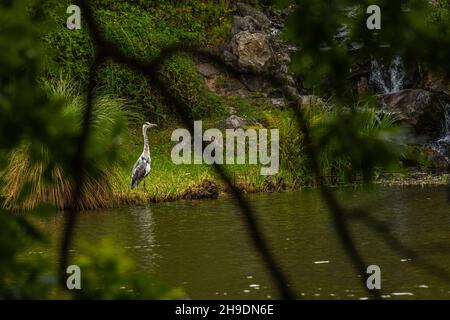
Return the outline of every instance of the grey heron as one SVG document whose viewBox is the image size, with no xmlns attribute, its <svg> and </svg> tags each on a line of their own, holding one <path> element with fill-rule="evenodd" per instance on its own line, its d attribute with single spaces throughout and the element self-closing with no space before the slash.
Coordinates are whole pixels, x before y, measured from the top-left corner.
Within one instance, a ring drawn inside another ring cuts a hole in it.
<svg viewBox="0 0 450 320">
<path fill-rule="evenodd" d="M 139 158 L 135 164 L 132 170 L 131 181 L 131 189 L 136 188 L 143 179 L 144 181 L 144 189 L 146 189 L 145 182 L 146 177 L 149 173 L 151 169 L 151 161 L 149 145 L 147 134 L 147 129 L 156 126 L 156 124 L 152 124 L 147 122 L 142 126 L 144 141 L 144 146 L 143 151 Z"/>
</svg>

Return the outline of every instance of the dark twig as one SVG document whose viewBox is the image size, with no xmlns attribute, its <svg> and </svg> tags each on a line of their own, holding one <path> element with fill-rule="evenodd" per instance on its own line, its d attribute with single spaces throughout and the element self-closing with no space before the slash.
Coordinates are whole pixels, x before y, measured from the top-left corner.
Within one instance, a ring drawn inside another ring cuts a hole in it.
<svg viewBox="0 0 450 320">
<path fill-rule="evenodd" d="M 83 188 L 85 177 L 85 162 L 84 160 L 86 147 L 91 127 L 92 122 L 94 91 L 96 84 L 96 74 L 102 58 L 97 54 L 92 64 L 89 77 L 86 100 L 86 107 L 83 114 L 82 126 L 80 134 L 77 140 L 77 144 L 72 164 L 74 187 L 71 198 L 71 205 L 70 210 L 66 213 L 65 222 L 60 252 L 59 275 L 60 282 L 62 287 L 65 288 L 66 269 L 68 265 L 69 251 L 74 236 L 74 232 L 77 221 L 78 210 L 77 205 L 83 194 Z"/>
<path fill-rule="evenodd" d="M 97 54 L 94 64 L 91 69 L 91 73 L 88 90 L 87 101 L 87 105 L 83 122 L 83 130 L 80 136 L 77 150 L 77 154 L 74 160 L 74 172 L 79 173 L 78 177 L 75 182 L 76 187 L 73 197 L 73 203 L 77 203 L 82 193 L 82 189 L 84 176 L 81 172 L 85 145 L 89 131 L 90 118 L 92 114 L 92 107 L 93 103 L 92 98 L 95 85 L 95 79 L 98 65 L 98 61 L 104 58 L 111 58 L 116 61 L 127 65 L 146 75 L 151 83 L 161 90 L 164 96 L 173 102 L 181 113 L 181 117 L 188 127 L 192 126 L 186 113 L 186 109 L 182 107 L 182 101 L 170 93 L 158 78 L 157 71 L 163 62 L 170 56 L 176 52 L 181 51 L 177 48 L 160 53 L 159 58 L 148 64 L 146 64 L 121 54 L 120 52 L 114 45 L 103 38 L 94 18 L 90 7 L 87 0 L 80 0 L 79 2 L 82 9 L 92 36 Z M 231 180 L 223 169 L 216 165 L 215 168 L 230 188 L 238 203 L 244 215 L 246 223 L 253 241 L 256 247 L 262 256 L 280 291 L 281 296 L 285 299 L 292 299 L 294 297 L 287 283 L 286 278 L 276 263 L 262 234 L 252 209 L 239 192 L 232 184 Z M 68 258 L 68 253 L 71 243 L 76 223 L 77 211 L 74 209 L 68 213 L 62 248 L 61 246 L 60 277 L 64 287 L 65 272 Z"/>
<path fill-rule="evenodd" d="M 450 282 L 450 275 L 447 270 L 439 266 L 428 261 L 419 255 L 413 250 L 404 244 L 392 234 L 391 228 L 383 222 L 377 219 L 367 211 L 363 210 L 353 210 L 350 215 L 346 216 L 350 219 L 360 220 L 369 227 L 381 236 L 386 243 L 395 251 L 407 257 L 412 259 L 414 264 L 433 275 L 440 278 L 446 282 Z M 440 253 L 445 249 L 440 245 Z"/>
<path fill-rule="evenodd" d="M 317 152 L 314 144 L 310 135 L 309 125 L 307 119 L 306 119 L 300 103 L 292 103 L 291 105 L 297 120 L 298 125 L 303 134 L 303 138 L 312 168 L 318 180 L 321 193 L 324 200 L 332 216 L 334 226 L 338 236 L 343 246 L 351 260 L 357 272 L 361 274 L 361 279 L 363 287 L 368 290 L 368 293 L 377 299 L 381 299 L 381 294 L 379 290 L 370 290 L 366 284 L 366 271 L 367 265 L 361 255 L 358 251 L 351 236 L 348 224 L 346 220 L 344 210 L 340 205 L 330 189 L 320 181 L 322 173 Z"/>
</svg>

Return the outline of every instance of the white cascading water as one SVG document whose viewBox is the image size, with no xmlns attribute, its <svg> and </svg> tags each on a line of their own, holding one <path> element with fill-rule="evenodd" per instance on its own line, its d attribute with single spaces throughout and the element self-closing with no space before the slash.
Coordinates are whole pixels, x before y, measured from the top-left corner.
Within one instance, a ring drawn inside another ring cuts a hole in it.
<svg viewBox="0 0 450 320">
<path fill-rule="evenodd" d="M 441 134 L 436 143 L 432 146 L 434 150 L 435 150 L 440 154 L 446 156 L 448 161 L 449 154 L 448 152 L 450 149 L 450 103 L 443 103 L 444 113 L 444 117 L 443 121 Z"/>
<path fill-rule="evenodd" d="M 396 57 L 391 63 L 387 69 L 382 64 L 380 65 L 377 60 L 372 60 L 371 65 L 371 71 L 369 80 L 372 84 L 379 92 L 384 94 L 393 93 L 400 91 L 403 87 L 405 77 L 405 73 L 402 61 L 400 57 Z"/>
<path fill-rule="evenodd" d="M 376 60 L 372 60 L 371 65 L 371 70 L 369 80 L 373 87 L 381 94 L 390 94 L 395 93 L 403 89 L 406 73 L 400 56 L 393 59 L 388 68 Z M 448 161 L 450 161 L 449 157 L 450 143 L 450 104 L 445 102 L 441 102 L 444 109 L 444 117 L 442 120 L 442 126 L 441 133 L 438 139 L 429 146 L 440 154 L 446 157 Z"/>
</svg>

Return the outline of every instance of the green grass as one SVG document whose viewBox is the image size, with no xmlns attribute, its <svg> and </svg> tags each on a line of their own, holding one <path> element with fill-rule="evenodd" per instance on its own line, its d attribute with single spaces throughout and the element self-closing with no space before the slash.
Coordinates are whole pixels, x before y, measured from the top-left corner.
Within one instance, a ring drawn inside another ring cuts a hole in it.
<svg viewBox="0 0 450 320">
<path fill-rule="evenodd" d="M 75 207 L 81 209 L 91 209 L 108 207 L 114 200 L 112 192 L 114 183 L 117 179 L 114 168 L 121 162 L 115 151 L 120 150 L 123 141 L 129 140 L 128 130 L 123 130 L 128 121 L 139 121 L 142 117 L 129 111 L 124 100 L 111 97 L 107 95 L 97 94 L 94 101 L 94 106 L 92 128 L 86 150 L 84 195 L 78 203 L 73 203 L 71 196 L 74 188 L 73 177 L 67 163 L 66 154 L 72 154 L 66 150 L 74 150 L 75 138 L 80 132 L 83 113 L 85 109 L 85 96 L 80 93 L 79 89 L 61 76 L 59 80 L 42 83 L 52 101 L 59 101 L 61 107 L 58 111 L 58 117 L 66 126 L 65 138 L 66 142 L 65 150 L 61 150 L 60 146 L 55 147 L 51 145 L 35 145 L 25 142 L 10 153 L 7 167 L 0 175 L 6 182 L 0 189 L 1 194 L 5 197 L 4 206 L 8 209 L 20 210 L 25 209 L 32 209 L 41 203 L 49 203 L 60 209 Z"/>
<path fill-rule="evenodd" d="M 127 156 L 119 169 L 120 182 L 116 187 L 117 196 L 125 203 L 158 202 L 163 201 L 180 199 L 189 187 L 200 184 L 205 180 L 217 181 L 223 192 L 223 185 L 220 180 L 215 171 L 210 165 L 204 164 L 193 164 L 189 165 L 185 164 L 177 165 L 173 164 L 170 154 L 172 149 L 176 142 L 170 141 L 172 131 L 178 127 L 167 127 L 162 130 L 158 128 L 153 128 L 148 131 L 152 162 L 152 169 L 147 179 L 147 191 L 143 191 L 142 182 L 138 189 L 130 190 L 130 183 L 131 169 L 135 162 L 142 152 L 142 138 L 141 127 L 136 125 L 136 128 L 132 128 L 134 139 L 132 143 L 128 144 L 126 152 Z M 247 165 L 227 165 L 226 169 L 230 171 L 232 179 L 236 184 L 243 183 L 249 185 L 262 186 L 263 179 L 259 175 L 259 165 Z"/>
<path fill-rule="evenodd" d="M 96 171 L 89 175 L 85 196 L 76 207 L 87 209 L 111 207 L 130 204 L 141 204 L 199 197 L 188 193 L 199 191 L 210 182 L 217 187 L 217 192 L 228 192 L 212 166 L 206 164 L 176 165 L 171 161 L 171 151 L 176 142 L 171 141 L 172 131 L 182 126 L 175 121 L 170 124 L 163 124 L 148 131 L 152 161 L 152 169 L 147 179 L 147 190 L 143 190 L 142 182 L 138 189 L 130 190 L 131 169 L 143 149 L 142 124 L 146 119 L 132 103 L 106 95 L 98 94 L 96 99 L 94 129 L 91 141 L 91 158 L 95 160 L 95 154 L 104 151 L 108 144 L 115 149 L 114 157 L 96 164 Z M 366 105 L 343 110 L 323 104 L 308 107 L 305 111 L 316 143 L 321 146 L 320 160 L 325 183 L 336 183 L 353 182 L 364 175 L 364 161 L 370 161 L 374 169 L 384 169 L 389 162 L 374 157 L 370 160 L 358 158 L 359 154 L 353 154 L 340 146 L 354 145 L 355 140 L 377 148 L 379 143 L 387 143 L 386 150 L 399 149 L 397 144 L 387 141 L 392 137 L 396 119 L 388 115 L 380 115 Z M 239 117 L 260 119 L 267 129 L 280 129 L 280 171 L 273 178 L 260 175 L 260 165 L 224 165 L 233 183 L 243 192 L 257 192 L 300 188 L 317 184 L 309 165 L 302 136 L 298 129 L 293 113 L 289 110 L 280 110 L 258 99 L 243 100 L 239 98 L 229 98 L 227 102 L 233 104 Z M 62 209 L 72 206 L 69 199 L 71 188 L 71 181 L 64 173 L 64 168 L 56 167 L 52 172 L 50 181 L 45 174 L 45 162 L 32 163 L 26 145 L 11 154 L 9 167 L 2 174 L 7 182 L 2 191 L 9 209 L 31 209 L 40 202 L 49 202 Z M 44 86 L 53 98 L 64 101 L 63 113 L 77 125 L 84 103 L 84 96 L 72 82 L 61 76 L 58 81 L 45 82 Z M 217 116 L 203 121 L 203 130 L 216 126 Z M 346 128 L 335 128 L 338 117 L 349 117 Z M 335 136 L 324 145 L 322 139 L 333 131 Z M 23 189 L 28 190 L 27 198 L 23 198 Z M 52 158 L 52 153 L 48 151 L 48 157 Z M 118 127 L 119 122 L 127 125 Z M 339 139 L 339 144 L 332 139 Z"/>
<path fill-rule="evenodd" d="M 307 109 L 306 113 L 311 125 L 311 130 L 316 143 L 322 146 L 319 159 L 323 172 L 324 183 L 350 183 L 364 179 L 367 161 L 370 166 L 372 176 L 380 170 L 390 169 L 391 159 L 398 159 L 402 146 L 396 141 L 395 118 L 388 114 L 377 114 L 374 109 L 367 106 L 359 106 L 352 112 L 339 110 L 327 105 L 317 105 Z M 142 140 L 139 126 L 133 129 L 134 143 L 129 145 L 127 164 L 121 171 L 121 187 L 117 190 L 122 198 L 131 202 L 160 201 L 180 199 L 189 186 L 201 184 L 205 180 L 215 181 L 223 192 L 227 190 L 211 166 L 205 164 L 197 165 L 174 165 L 170 158 L 171 149 L 176 143 L 170 141 L 171 132 L 179 125 L 169 127 L 150 129 L 149 136 L 153 168 L 148 178 L 147 191 L 137 190 L 132 191 L 128 188 L 131 169 L 135 161 L 142 151 Z M 245 192 L 258 192 L 267 190 L 269 185 L 282 178 L 284 188 L 298 188 L 314 185 L 318 182 L 310 168 L 303 141 L 292 112 L 288 110 L 283 111 L 266 105 L 263 109 L 256 109 L 248 99 L 241 103 L 241 99 L 234 99 L 238 116 L 259 118 L 269 128 L 280 130 L 280 172 L 272 177 L 260 176 L 260 165 L 225 165 L 226 170 L 230 173 L 233 183 Z M 347 126 L 346 131 L 336 138 L 347 141 L 348 145 L 354 143 L 355 139 L 370 146 L 385 145 L 386 152 L 383 158 L 378 159 L 375 154 L 371 159 L 360 158 L 360 153 L 353 154 L 342 149 L 338 143 L 332 141 L 325 145 L 321 145 L 323 137 L 336 130 L 335 125 L 338 117 L 349 117 L 348 121 L 355 127 Z M 210 119 L 203 123 L 203 130 L 215 126 L 215 120 Z"/>
<path fill-rule="evenodd" d="M 32 150 L 26 144 L 10 153 L 8 166 L 0 175 L 7 182 L 0 191 L 1 195 L 6 197 L 6 209 L 27 210 L 35 208 L 41 202 L 50 203 L 61 209 L 72 207 L 83 209 L 89 209 L 113 207 L 125 204 L 139 204 L 175 200 L 185 197 L 187 192 L 194 189 L 205 181 L 214 181 L 218 186 L 218 191 L 226 191 L 223 184 L 212 167 L 206 164 L 196 165 L 174 165 L 171 159 L 171 151 L 176 142 L 170 141 L 172 131 L 181 126 L 176 123 L 153 128 L 148 131 L 152 160 L 152 170 L 147 179 L 147 190 L 143 191 L 141 183 L 140 189 L 130 190 L 130 177 L 132 167 L 142 151 L 143 146 L 142 127 L 145 117 L 136 111 L 136 106 L 124 100 L 98 93 L 95 100 L 93 130 L 88 148 L 88 156 L 93 159 L 95 169 L 87 173 L 86 187 L 84 196 L 78 204 L 72 204 L 70 198 L 73 188 L 71 177 L 66 174 L 64 166 L 56 164 L 48 169 L 57 151 L 45 148 L 40 151 L 46 157 L 33 161 Z M 53 99 L 61 101 L 63 107 L 62 112 L 75 133 L 79 128 L 85 98 L 76 83 L 60 75 L 57 81 L 44 81 L 42 85 Z M 230 173 L 233 183 L 246 192 L 260 191 L 264 188 L 265 178 L 259 174 L 260 165 L 227 165 L 226 168 Z M 204 130 L 215 125 L 215 118 L 204 121 Z M 111 156 L 101 161 L 102 157 L 95 155 L 102 152 L 111 152 Z M 115 152 L 109 151 L 110 146 Z"/>
<path fill-rule="evenodd" d="M 145 59 L 151 59 L 158 55 L 162 48 L 179 41 L 186 41 L 204 46 L 225 42 L 231 27 L 232 14 L 227 1 L 206 1 L 197 0 L 176 2 L 166 1 L 149 2 L 137 1 L 125 1 L 119 2 L 98 0 L 92 2 L 96 15 L 104 30 L 106 38 L 116 43 L 122 52 L 130 56 Z M 82 85 L 86 84 L 89 68 L 93 55 L 93 48 L 87 32 L 87 28 L 84 24 L 81 30 L 71 31 L 64 26 L 65 10 L 71 1 L 52 1 L 46 1 L 42 8 L 49 18 L 44 41 L 48 53 L 45 63 L 46 77 L 50 79 L 57 78 L 61 72 L 71 77 Z M 99 84 L 104 92 L 136 103 L 142 112 L 154 122 L 158 123 L 171 121 L 174 110 L 162 97 L 158 91 L 150 86 L 146 78 L 142 75 L 132 71 L 125 67 L 108 61 L 102 65 L 99 75 Z M 179 54 L 166 62 L 160 72 L 161 78 L 168 83 L 172 92 L 180 96 L 189 106 L 193 118 L 213 116 L 224 112 L 221 99 L 207 90 L 200 75 L 196 71 L 195 62 L 192 58 Z"/>
</svg>

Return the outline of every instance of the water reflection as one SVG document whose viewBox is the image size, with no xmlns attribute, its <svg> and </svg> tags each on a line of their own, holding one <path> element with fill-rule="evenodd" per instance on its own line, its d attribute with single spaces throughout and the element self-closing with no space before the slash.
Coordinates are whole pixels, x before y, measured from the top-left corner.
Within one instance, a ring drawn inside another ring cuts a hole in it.
<svg viewBox="0 0 450 320">
<path fill-rule="evenodd" d="M 156 242 L 155 235 L 155 231 L 156 227 L 151 208 L 147 207 L 148 208 L 131 208 L 130 211 L 131 218 L 133 222 L 133 233 L 135 234 L 133 244 L 124 248 L 132 251 L 132 254 L 135 258 L 136 262 L 141 268 L 149 271 L 154 270 L 160 258 L 155 247 L 161 246 Z"/>
<path fill-rule="evenodd" d="M 82 213 L 77 230 L 78 241 L 84 239 L 94 243 L 104 236 L 112 238 L 117 245 L 125 248 L 136 261 L 139 269 L 156 275 L 172 285 L 183 286 L 193 299 L 233 298 L 242 299 L 269 299 L 277 297 L 277 292 L 250 243 L 246 230 L 243 226 L 240 213 L 230 197 L 224 196 L 220 200 L 164 203 L 138 208 Z M 265 234 L 275 255 L 288 275 L 299 296 L 309 299 L 367 299 L 367 293 L 361 288 L 360 277 L 354 270 L 340 244 L 332 227 L 331 221 L 317 190 L 306 190 L 294 193 L 252 195 L 247 198 L 255 208 Z M 450 245 L 450 208 L 446 198 L 446 188 L 379 188 L 368 190 L 337 190 L 338 197 L 348 206 L 369 208 L 377 217 L 390 225 L 395 235 L 427 259 L 450 270 L 450 256 L 438 250 L 433 253 L 430 249 L 435 242 Z M 382 275 L 381 283 L 384 297 L 389 299 L 434 298 L 450 299 L 450 285 L 418 268 L 410 257 L 399 255 L 388 247 L 379 236 L 362 224 L 355 221 L 351 227 L 360 249 L 368 263 L 380 265 Z M 41 224 L 54 235 L 62 229 L 62 217 L 58 217 Z M 46 254 L 55 255 L 56 248 L 44 248 L 35 251 L 42 251 Z"/>
</svg>

